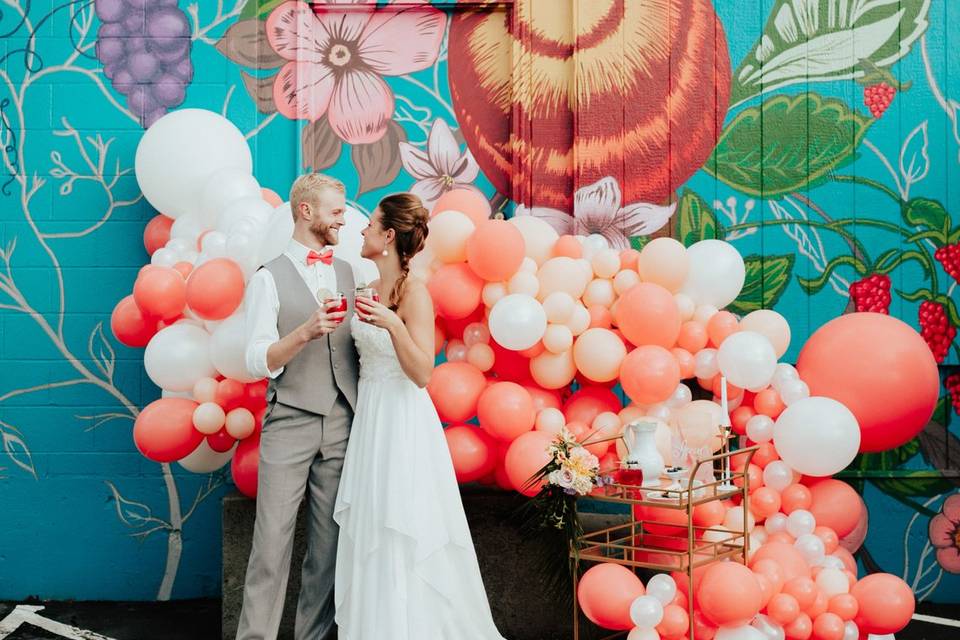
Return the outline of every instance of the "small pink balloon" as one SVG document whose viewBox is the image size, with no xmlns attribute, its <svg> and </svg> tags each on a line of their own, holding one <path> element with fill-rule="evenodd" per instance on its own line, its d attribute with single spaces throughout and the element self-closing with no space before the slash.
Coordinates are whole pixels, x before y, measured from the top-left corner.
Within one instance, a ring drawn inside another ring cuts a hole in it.
<svg viewBox="0 0 960 640">
<path fill-rule="evenodd" d="M 238 440 L 242 440 L 253 434 L 255 427 L 255 420 L 253 415 L 247 408 L 238 408 L 229 412 L 226 416 L 225 425 L 227 433 Z"/>
<path fill-rule="evenodd" d="M 486 343 L 476 343 L 469 347 L 466 354 L 466 361 L 481 371 L 486 372 L 492 368 L 495 361 L 495 354 L 492 348 Z"/>
<path fill-rule="evenodd" d="M 222 407 L 214 402 L 208 401 L 201 404 L 194 410 L 193 417 L 193 423 L 196 429 L 202 434 L 209 435 L 216 433 L 223 427 L 225 423 L 226 415 Z"/>
<path fill-rule="evenodd" d="M 559 434 L 561 430 L 565 425 L 565 417 L 562 411 L 553 407 L 544 409 L 538 413 L 535 424 L 535 430 L 542 431 L 553 434 Z"/>
</svg>

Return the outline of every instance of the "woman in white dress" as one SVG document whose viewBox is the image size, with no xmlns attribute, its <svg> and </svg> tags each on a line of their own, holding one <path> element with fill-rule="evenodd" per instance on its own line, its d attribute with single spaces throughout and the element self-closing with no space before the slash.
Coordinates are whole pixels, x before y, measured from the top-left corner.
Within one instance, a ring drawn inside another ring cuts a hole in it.
<svg viewBox="0 0 960 640">
<path fill-rule="evenodd" d="M 491 615 L 441 423 L 425 387 L 434 365 L 434 318 L 432 301 L 425 284 L 408 276 L 410 259 L 423 248 L 428 231 L 429 214 L 415 194 L 397 194 L 383 199 L 369 220 L 361 255 L 376 262 L 381 278 L 370 285 L 385 304 L 358 297 L 351 328 L 360 357 L 359 395 L 333 517 L 340 526 L 335 585 L 336 618 L 340 640 L 502 640 Z"/>
</svg>

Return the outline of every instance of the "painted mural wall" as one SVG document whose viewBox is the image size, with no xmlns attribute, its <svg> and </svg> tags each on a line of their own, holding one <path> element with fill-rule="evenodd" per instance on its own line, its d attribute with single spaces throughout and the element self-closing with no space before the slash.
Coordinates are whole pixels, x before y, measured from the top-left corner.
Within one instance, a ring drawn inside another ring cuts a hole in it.
<svg viewBox="0 0 960 640">
<path fill-rule="evenodd" d="M 351 204 L 367 214 L 384 194 L 410 188 L 430 204 L 449 188 L 479 189 L 501 215 L 539 215 L 563 232 L 602 233 L 615 247 L 641 246 L 651 237 L 670 234 L 688 244 L 708 236 L 731 240 L 746 258 L 748 279 L 734 312 L 776 307 L 795 331 L 789 361 L 812 331 L 833 317 L 856 309 L 887 312 L 918 327 L 942 366 L 944 389 L 935 419 L 918 438 L 894 451 L 858 458 L 845 475 L 863 493 L 873 518 L 860 559 L 863 567 L 901 574 L 923 600 L 956 600 L 960 594 L 960 514 L 943 503 L 960 488 L 958 308 L 955 289 L 960 278 L 960 52 L 960 6 L 948 0 L 522 0 L 494 2 L 206 0 L 6 0 L 0 8 L 0 463 L 0 598 L 157 599 L 215 596 L 219 593 L 219 498 L 230 489 L 228 472 L 200 476 L 141 457 L 130 434 L 138 410 L 160 394 L 143 372 L 142 351 L 121 346 L 108 330 L 110 313 L 146 261 L 143 228 L 156 214 L 142 198 L 133 175 L 134 151 L 143 130 L 172 108 L 201 107 L 225 114 L 245 133 L 254 153 L 256 178 L 281 194 L 303 169 L 324 170 L 345 180 Z"/>
</svg>

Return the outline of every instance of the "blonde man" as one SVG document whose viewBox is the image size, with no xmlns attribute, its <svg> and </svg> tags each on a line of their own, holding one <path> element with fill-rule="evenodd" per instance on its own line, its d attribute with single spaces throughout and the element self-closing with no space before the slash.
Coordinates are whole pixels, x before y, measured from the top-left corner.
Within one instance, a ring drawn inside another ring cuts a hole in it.
<svg viewBox="0 0 960 640">
<path fill-rule="evenodd" d="M 284 254 L 267 264 L 250 279 L 245 300 L 247 336 L 246 363 L 252 374 L 268 378 L 267 407 L 261 434 L 257 506 L 253 545 L 246 573 L 243 606 L 236 640 L 274 640 L 278 635 L 289 573 L 296 516 L 302 499 L 307 498 L 307 549 L 303 564 L 295 630 L 295 640 L 322 640 L 335 637 L 333 591 L 338 529 L 332 515 L 357 396 L 358 360 L 349 326 L 355 283 L 350 264 L 333 257 L 331 247 L 338 242 L 340 228 L 345 224 L 345 191 L 342 182 L 322 174 L 313 173 L 300 176 L 291 187 L 290 204 L 295 226 L 293 237 Z M 347 299 L 347 311 L 335 311 L 318 293 L 343 291 Z"/>
</svg>

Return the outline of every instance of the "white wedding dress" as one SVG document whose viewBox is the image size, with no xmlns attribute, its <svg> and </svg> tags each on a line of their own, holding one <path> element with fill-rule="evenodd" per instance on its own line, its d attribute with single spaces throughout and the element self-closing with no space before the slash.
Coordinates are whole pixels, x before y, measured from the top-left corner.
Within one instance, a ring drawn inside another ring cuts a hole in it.
<svg viewBox="0 0 960 640">
<path fill-rule="evenodd" d="M 388 332 L 352 317 L 351 328 L 360 358 L 360 381 L 357 405 L 333 516 L 340 527 L 335 584 L 336 619 L 340 640 L 503 640 L 493 622 L 442 427 L 427 391 L 416 386 L 402 371 Z"/>
</svg>

